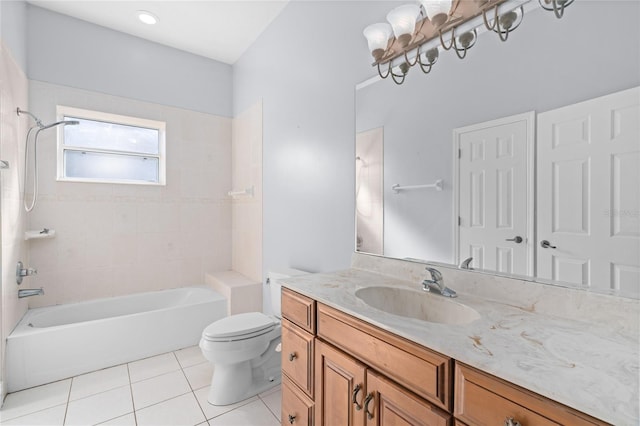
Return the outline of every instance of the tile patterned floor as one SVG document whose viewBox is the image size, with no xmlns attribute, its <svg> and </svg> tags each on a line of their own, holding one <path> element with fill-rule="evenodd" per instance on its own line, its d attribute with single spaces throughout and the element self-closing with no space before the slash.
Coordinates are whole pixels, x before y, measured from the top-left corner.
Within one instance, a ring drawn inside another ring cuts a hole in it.
<svg viewBox="0 0 640 426">
<path fill-rule="evenodd" d="M 278 386 L 257 396 L 230 406 L 219 407 L 208 404 L 207 397 L 213 368 L 202 356 L 199 347 L 195 346 L 184 349 L 85 374 L 68 379 L 10 394 L 6 398 L 0 413 L 0 425 L 66 425 L 171 426 L 203 425 L 218 426 L 279 426 L 280 420 L 281 390 Z"/>
</svg>

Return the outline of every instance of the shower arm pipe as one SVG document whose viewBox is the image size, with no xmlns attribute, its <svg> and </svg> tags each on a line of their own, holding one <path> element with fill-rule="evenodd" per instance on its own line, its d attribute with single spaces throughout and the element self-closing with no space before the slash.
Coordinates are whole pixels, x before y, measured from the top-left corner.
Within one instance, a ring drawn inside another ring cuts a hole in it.
<svg viewBox="0 0 640 426">
<path fill-rule="evenodd" d="M 31 117 L 39 128 L 43 128 L 44 126 L 41 121 L 41 120 L 37 118 L 34 114 L 30 113 L 29 111 L 23 110 L 19 107 L 17 107 L 16 110 L 17 115 L 19 116 L 22 114 L 26 114 Z"/>
</svg>

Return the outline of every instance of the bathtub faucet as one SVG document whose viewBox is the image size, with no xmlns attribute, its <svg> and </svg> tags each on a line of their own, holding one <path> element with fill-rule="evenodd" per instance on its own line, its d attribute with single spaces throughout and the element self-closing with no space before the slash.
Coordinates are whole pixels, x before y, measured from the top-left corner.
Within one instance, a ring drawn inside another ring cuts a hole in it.
<svg viewBox="0 0 640 426">
<path fill-rule="evenodd" d="M 41 289 L 19 289 L 18 292 L 18 298 L 22 298 L 39 295 L 44 295 L 44 291 L 43 288 L 39 288 Z"/>
</svg>

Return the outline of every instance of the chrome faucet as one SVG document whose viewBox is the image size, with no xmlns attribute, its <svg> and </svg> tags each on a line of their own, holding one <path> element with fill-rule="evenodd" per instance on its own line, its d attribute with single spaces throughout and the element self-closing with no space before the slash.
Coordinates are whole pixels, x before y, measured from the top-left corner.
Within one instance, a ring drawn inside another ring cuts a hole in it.
<svg viewBox="0 0 640 426">
<path fill-rule="evenodd" d="M 24 277 L 33 276 L 33 275 L 37 275 L 37 269 L 28 267 L 29 268 L 24 268 L 23 262 L 19 261 L 18 262 L 16 268 L 16 282 L 19 286 L 22 282 Z"/>
<path fill-rule="evenodd" d="M 460 263 L 459 268 L 462 269 L 473 269 L 470 265 L 470 264 L 473 260 L 473 257 L 468 257 Z"/>
<path fill-rule="evenodd" d="M 422 281 L 423 290 L 429 292 L 452 298 L 457 297 L 456 291 L 450 289 L 445 286 L 442 275 L 439 271 L 434 268 L 426 267 L 426 269 L 431 275 L 431 279 L 426 279 Z"/>
<path fill-rule="evenodd" d="M 18 298 L 22 298 L 39 295 L 44 295 L 44 291 L 43 288 L 39 288 L 41 289 L 19 289 L 18 292 Z"/>
</svg>

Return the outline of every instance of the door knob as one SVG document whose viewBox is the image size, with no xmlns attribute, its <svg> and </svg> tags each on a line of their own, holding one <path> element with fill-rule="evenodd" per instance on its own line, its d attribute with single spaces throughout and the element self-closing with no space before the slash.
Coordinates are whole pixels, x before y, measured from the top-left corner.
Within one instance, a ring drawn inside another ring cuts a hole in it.
<svg viewBox="0 0 640 426">
<path fill-rule="evenodd" d="M 293 353 L 290 353 L 288 357 L 289 361 L 293 361 L 297 358 L 297 354 L 295 352 L 291 352 Z"/>
<path fill-rule="evenodd" d="M 504 240 L 507 241 L 512 241 L 518 244 L 519 244 L 523 242 L 523 238 L 520 236 L 516 236 L 516 237 L 509 239 Z"/>
<path fill-rule="evenodd" d="M 551 243 L 547 240 L 542 240 L 540 244 L 542 248 L 548 248 L 555 249 L 558 247 L 551 245 Z"/>
</svg>

